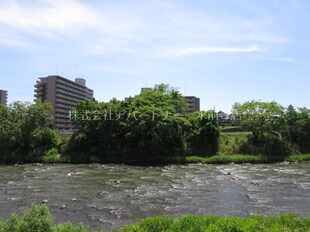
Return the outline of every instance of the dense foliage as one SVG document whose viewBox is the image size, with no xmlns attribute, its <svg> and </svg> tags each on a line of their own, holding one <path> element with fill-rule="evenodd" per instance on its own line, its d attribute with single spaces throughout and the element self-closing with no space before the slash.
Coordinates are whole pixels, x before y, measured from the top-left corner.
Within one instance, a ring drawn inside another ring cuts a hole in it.
<svg viewBox="0 0 310 232">
<path fill-rule="evenodd" d="M 145 163 L 168 162 L 176 157 L 181 157 L 190 152 L 196 152 L 200 155 L 216 154 L 219 135 L 219 129 L 216 121 L 205 117 L 200 118 L 199 115 L 192 115 L 188 116 L 184 114 L 186 106 L 183 98 L 178 91 L 165 85 L 156 85 L 154 89 L 145 91 L 137 96 L 128 98 L 122 101 L 114 99 L 108 102 L 97 102 L 93 100 L 85 101 L 79 103 L 75 111 L 71 111 L 71 116 L 78 130 L 72 137 L 70 141 L 68 150 L 69 160 L 76 162 L 96 161 L 105 162 L 124 162 Z"/>
<path fill-rule="evenodd" d="M 189 128 L 187 142 L 188 140 L 188 149 L 187 154 L 205 156 L 208 154 L 216 154 L 218 150 L 219 144 L 220 130 L 216 118 L 215 112 L 211 111 L 203 112 L 204 111 L 196 112 L 187 116 L 190 123 L 190 127 Z"/>
<path fill-rule="evenodd" d="M 250 131 L 251 135 L 240 144 L 238 153 L 253 154 L 264 154 L 272 156 L 278 155 L 282 156 L 294 153 L 303 153 L 310 152 L 310 110 L 305 108 L 300 108 L 297 110 L 292 106 L 285 108 L 275 102 L 250 101 L 242 104 L 236 103 L 233 107 L 233 113 L 241 118 L 240 122 L 244 129 Z"/>
<path fill-rule="evenodd" d="M 42 156 L 55 147 L 56 149 L 59 142 L 59 137 L 57 132 L 50 128 L 46 127 L 50 121 L 49 111 L 51 107 L 49 104 L 38 102 L 34 104 L 16 102 L 8 106 L 0 105 L 0 162 L 29 161 L 33 162 L 36 161 L 42 161 Z"/>
<path fill-rule="evenodd" d="M 293 215 L 267 216 L 257 215 L 246 218 L 207 216 L 202 216 L 189 215 L 176 219 L 169 217 L 159 217 L 147 218 L 136 224 L 126 226 L 126 227 L 113 230 L 117 232 L 172 232 L 176 231 L 181 232 L 242 232 L 258 232 L 263 231 L 267 232 L 282 231 L 290 231 L 301 232 L 310 231 L 310 218 L 303 218 Z M 0 221 L 0 232 L 86 232 L 90 230 L 81 225 L 74 225 L 70 223 L 56 225 L 53 223 L 53 219 L 46 205 L 31 205 L 33 206 L 20 217 L 13 213 L 10 218 L 6 220 Z M 94 231 L 104 231 L 99 229 Z"/>
</svg>

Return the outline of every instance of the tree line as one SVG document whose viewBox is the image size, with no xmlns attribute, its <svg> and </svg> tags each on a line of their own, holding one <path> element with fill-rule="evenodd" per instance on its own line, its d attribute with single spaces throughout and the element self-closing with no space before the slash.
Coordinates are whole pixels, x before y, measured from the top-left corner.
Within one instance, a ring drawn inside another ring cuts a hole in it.
<svg viewBox="0 0 310 232">
<path fill-rule="evenodd" d="M 47 103 L 37 102 L 33 104 L 16 102 L 7 107 L 0 105 L 0 162 L 6 163 L 13 162 L 39 162 L 43 161 L 88 162 L 146 163 L 167 163 L 182 160 L 185 156 L 194 155 L 207 157 L 218 153 L 221 136 L 218 120 L 214 111 L 204 111 L 186 114 L 186 104 L 183 97 L 177 90 L 166 85 L 160 84 L 135 96 L 121 100 L 113 99 L 107 102 L 99 102 L 95 100 L 80 101 L 75 109 L 71 111 L 69 115 L 77 130 L 68 138 L 59 136 L 58 132 L 49 126 L 52 119 L 49 115 L 52 106 Z M 233 115 L 239 115 L 237 124 L 241 126 L 244 131 L 249 131 L 246 139 L 237 144 L 237 153 L 244 154 L 254 154 L 272 156 L 283 156 L 291 154 L 310 152 L 310 110 L 306 108 L 295 108 L 291 105 L 286 108 L 275 102 L 248 101 L 248 102 L 234 104 L 232 111 Z"/>
</svg>

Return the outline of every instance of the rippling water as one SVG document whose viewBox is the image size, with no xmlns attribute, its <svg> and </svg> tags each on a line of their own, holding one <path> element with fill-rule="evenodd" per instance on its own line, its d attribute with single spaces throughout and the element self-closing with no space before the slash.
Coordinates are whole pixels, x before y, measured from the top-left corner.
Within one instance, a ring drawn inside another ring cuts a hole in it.
<svg viewBox="0 0 310 232">
<path fill-rule="evenodd" d="M 40 203 L 46 199 L 56 222 L 60 223 L 68 221 L 79 222 L 92 227 L 100 227 L 107 228 L 118 226 L 137 221 L 147 216 L 164 215 L 180 216 L 186 214 L 206 214 L 248 216 L 259 212 L 265 214 L 296 213 L 302 216 L 310 216 L 310 162 L 300 164 L 246 165 L 173 165 L 162 167 L 138 167 L 119 165 L 102 165 L 98 164 L 84 165 L 0 166 L 0 217 L 7 218 L 11 212 L 21 212 L 28 208 L 33 203 Z M 65 209 L 60 208 L 64 203 Z"/>
</svg>

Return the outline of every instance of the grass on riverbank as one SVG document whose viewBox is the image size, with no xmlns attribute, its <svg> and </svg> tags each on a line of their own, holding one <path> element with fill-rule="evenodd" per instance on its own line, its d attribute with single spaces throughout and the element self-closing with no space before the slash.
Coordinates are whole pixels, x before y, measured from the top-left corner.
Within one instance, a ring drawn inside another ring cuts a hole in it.
<svg viewBox="0 0 310 232">
<path fill-rule="evenodd" d="M 124 228 L 117 230 L 119 232 L 156 232 L 163 231 L 172 232 L 176 231 L 181 232 L 256 232 L 263 231 L 268 232 L 285 231 L 289 232 L 290 231 L 301 232 L 310 231 L 310 218 L 303 218 L 293 215 L 269 216 L 253 216 L 249 218 L 224 217 L 208 216 L 201 216 L 189 215 L 178 219 L 174 219 L 170 217 L 156 217 L 145 219 L 141 222 L 137 224 L 128 226 Z"/>
<path fill-rule="evenodd" d="M 235 164 L 249 163 L 253 164 L 264 163 L 285 162 L 283 161 L 293 162 L 310 161 L 310 154 L 301 154 L 297 155 L 293 155 L 286 157 L 272 157 L 253 155 L 217 155 L 209 157 L 203 158 L 205 157 L 193 156 L 186 157 L 186 162 L 189 163 L 194 163 L 215 164 L 222 164 L 237 163 Z"/>
<path fill-rule="evenodd" d="M 260 232 L 262 231 L 269 232 L 285 231 L 304 232 L 310 231 L 310 218 L 302 218 L 295 215 L 265 216 L 258 215 L 247 218 L 207 216 L 202 216 L 189 215 L 176 219 L 169 217 L 155 217 L 145 219 L 138 223 L 126 226 L 123 228 L 113 230 L 116 232 L 199 232 Z M 0 232 L 87 232 L 91 231 L 82 225 L 73 225 L 70 223 L 56 225 L 53 222 L 52 216 L 49 211 L 47 205 L 32 205 L 31 208 L 24 212 L 23 216 L 20 217 L 14 214 L 7 220 L 0 220 Z M 92 230 L 98 232 L 104 230 Z"/>
<path fill-rule="evenodd" d="M 293 162 L 309 161 L 310 161 L 310 154 L 300 154 L 296 155 L 292 155 L 286 158 L 286 161 Z"/>
</svg>

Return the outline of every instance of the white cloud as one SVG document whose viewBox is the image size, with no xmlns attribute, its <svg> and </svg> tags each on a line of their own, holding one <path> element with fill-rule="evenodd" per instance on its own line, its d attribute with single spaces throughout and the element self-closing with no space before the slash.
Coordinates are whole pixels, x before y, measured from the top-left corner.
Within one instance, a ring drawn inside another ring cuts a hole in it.
<svg viewBox="0 0 310 232">
<path fill-rule="evenodd" d="M 81 26 L 86 26 L 92 24 L 96 21 L 96 13 L 92 10 L 72 0 L 41 0 L 34 2 L 28 1 L 24 2 L 14 1 L 8 1 L 7 4 L 1 3 L 5 6 L 0 6 L 0 24 L 5 25 L 25 31 L 36 33 L 49 33 L 50 31 L 57 32 L 64 32 L 69 29 L 75 28 Z"/>
<path fill-rule="evenodd" d="M 97 44 L 93 46 L 92 46 L 89 52 L 89 54 L 94 55 L 104 55 L 108 53 L 112 50 L 115 52 L 131 54 L 135 54 L 137 52 L 133 49 L 114 45 L 114 47 L 110 48 L 107 46 L 102 45 L 104 44 Z"/>
<path fill-rule="evenodd" d="M 290 63 L 297 63 L 297 62 L 294 58 L 290 57 L 268 57 L 264 59 L 275 61 Z"/>
<path fill-rule="evenodd" d="M 25 47 L 27 46 L 26 43 L 20 40 L 15 39 L 1 38 L 0 39 L 0 44 L 12 46 Z"/>
<path fill-rule="evenodd" d="M 255 46 L 251 46 L 247 47 L 196 47 L 182 48 L 169 50 L 159 53 L 163 56 L 185 56 L 198 54 L 213 53 L 241 53 L 258 52 L 262 50 L 259 47 Z"/>
</svg>

